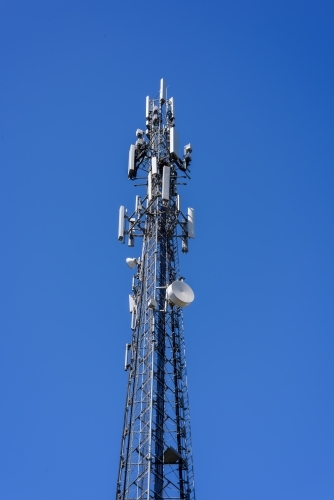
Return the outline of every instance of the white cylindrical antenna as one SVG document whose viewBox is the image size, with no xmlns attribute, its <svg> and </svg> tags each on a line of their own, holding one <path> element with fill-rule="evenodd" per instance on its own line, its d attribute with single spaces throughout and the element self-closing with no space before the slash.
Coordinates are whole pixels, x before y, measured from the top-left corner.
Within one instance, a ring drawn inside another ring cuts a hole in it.
<svg viewBox="0 0 334 500">
<path fill-rule="evenodd" d="M 148 175 L 148 201 L 151 201 L 152 197 L 152 175 L 151 170 Z"/>
<path fill-rule="evenodd" d="M 170 167 L 168 166 L 164 166 L 163 169 L 162 189 L 162 200 L 167 201 L 169 200 L 170 194 Z"/>
<path fill-rule="evenodd" d="M 158 170 L 157 159 L 156 157 L 152 157 L 152 175 L 154 175 L 158 174 Z"/>
<path fill-rule="evenodd" d="M 135 146 L 131 144 L 129 152 L 128 169 L 128 177 L 131 179 L 135 174 Z"/>
<path fill-rule="evenodd" d="M 195 227 L 194 222 L 195 224 L 194 218 L 194 214 L 195 212 L 193 208 L 188 208 L 187 228 L 189 238 L 195 238 Z"/>
<path fill-rule="evenodd" d="M 172 115 L 175 119 L 175 100 L 172 96 L 169 100 L 171 108 Z"/>
<path fill-rule="evenodd" d="M 176 206 L 179 213 L 181 210 L 181 199 L 179 194 L 178 193 L 176 201 Z"/>
<path fill-rule="evenodd" d="M 160 102 L 163 103 L 166 101 L 166 81 L 162 78 L 160 82 Z"/>
<path fill-rule="evenodd" d="M 150 106 L 151 108 L 150 103 L 150 98 L 148 95 L 146 98 L 146 118 L 147 120 L 150 116 L 150 110 L 151 112 Z"/>
<path fill-rule="evenodd" d="M 179 137 L 178 133 L 175 129 L 175 127 L 171 127 L 173 128 L 170 128 L 170 152 L 172 155 L 173 156 L 179 156 Z"/>
<path fill-rule="evenodd" d="M 118 240 L 121 241 L 122 241 L 124 237 L 125 221 L 124 214 L 125 216 L 125 208 L 124 206 L 120 206 L 119 212 L 119 216 L 118 235 Z"/>
</svg>

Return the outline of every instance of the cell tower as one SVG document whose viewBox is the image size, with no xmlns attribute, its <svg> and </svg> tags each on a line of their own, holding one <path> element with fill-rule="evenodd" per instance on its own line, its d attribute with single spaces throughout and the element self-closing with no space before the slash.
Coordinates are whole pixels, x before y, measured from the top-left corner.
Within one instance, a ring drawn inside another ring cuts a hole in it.
<svg viewBox="0 0 334 500">
<path fill-rule="evenodd" d="M 146 186 L 145 195 L 136 197 L 135 210 L 130 216 L 123 205 L 119 211 L 118 241 L 124 242 L 126 238 L 129 247 L 134 247 L 135 238 L 143 237 L 141 257 L 126 259 L 127 264 L 135 271 L 132 279 L 132 292 L 129 297 L 132 335 L 131 344 L 126 344 L 125 357 L 125 368 L 128 372 L 128 380 L 116 497 L 116 500 L 195 500 L 194 480 L 186 367 L 184 333 L 182 308 L 189 305 L 194 299 L 193 291 L 180 275 L 178 255 L 179 241 L 183 253 L 188 252 L 188 238 L 194 238 L 194 210 L 188 207 L 187 216 L 182 213 L 178 186 L 189 178 L 192 148 L 190 144 L 184 147 L 184 156 L 179 156 L 178 135 L 175 129 L 175 104 L 173 98 L 167 98 L 166 83 L 162 78 L 158 98 L 146 97 L 146 131 L 137 128 L 135 145 L 130 145 L 128 168 L 128 179 L 142 181 L 134 186 Z"/>
</svg>

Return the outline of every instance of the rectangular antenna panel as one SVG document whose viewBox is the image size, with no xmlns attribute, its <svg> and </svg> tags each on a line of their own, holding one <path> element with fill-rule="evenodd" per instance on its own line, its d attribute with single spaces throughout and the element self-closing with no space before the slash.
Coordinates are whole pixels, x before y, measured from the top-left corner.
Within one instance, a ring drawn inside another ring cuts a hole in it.
<svg viewBox="0 0 334 500">
<path fill-rule="evenodd" d="M 166 81 L 162 78 L 160 82 L 160 100 L 161 102 L 165 102 L 166 100 Z"/>
<path fill-rule="evenodd" d="M 171 127 L 173 128 L 170 128 L 170 153 L 173 155 L 178 157 L 179 155 L 179 135 L 177 131 L 176 132 L 175 127 Z"/>
<path fill-rule="evenodd" d="M 135 173 L 135 146 L 131 144 L 129 152 L 128 169 L 128 175 L 130 179 Z"/>
<path fill-rule="evenodd" d="M 169 200 L 170 192 L 170 167 L 164 165 L 163 170 L 162 189 L 162 200 L 167 201 Z"/>
<path fill-rule="evenodd" d="M 146 98 L 146 119 L 148 119 L 149 118 L 151 109 L 150 108 L 150 98 L 148 95 Z"/>
<path fill-rule="evenodd" d="M 135 301 L 133 295 L 129 295 L 129 309 L 131 314 L 133 310 L 135 305 Z"/>
<path fill-rule="evenodd" d="M 172 96 L 169 101 L 170 103 L 172 115 L 175 119 L 175 100 Z"/>
<path fill-rule="evenodd" d="M 188 208 L 188 218 L 187 225 L 188 237 L 191 238 L 195 238 L 195 234 L 194 217 L 194 212 L 195 212 L 193 208 Z"/>
<path fill-rule="evenodd" d="M 125 208 L 124 206 L 120 206 L 119 212 L 119 216 L 118 235 L 118 240 L 121 241 L 123 240 L 124 236 L 124 232 L 125 220 L 124 216 L 125 212 Z"/>
<path fill-rule="evenodd" d="M 135 309 L 133 309 L 131 317 L 131 329 L 134 330 L 135 330 L 136 326 L 136 318 Z"/>
<path fill-rule="evenodd" d="M 148 201 L 151 201 L 152 197 L 152 176 L 151 172 L 149 172 L 148 177 Z"/>
<path fill-rule="evenodd" d="M 156 157 L 152 157 L 152 175 L 154 175 L 158 174 L 157 158 Z"/>
</svg>

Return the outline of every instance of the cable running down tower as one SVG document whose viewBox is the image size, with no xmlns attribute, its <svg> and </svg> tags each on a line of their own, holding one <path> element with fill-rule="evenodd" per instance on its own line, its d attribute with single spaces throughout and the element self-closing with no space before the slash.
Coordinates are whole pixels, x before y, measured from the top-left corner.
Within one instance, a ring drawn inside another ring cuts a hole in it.
<svg viewBox="0 0 334 500">
<path fill-rule="evenodd" d="M 178 253 L 179 241 L 183 253 L 188 253 L 188 239 L 194 237 L 194 210 L 189 207 L 186 215 L 182 212 L 178 187 L 190 179 L 191 145 L 185 146 L 183 157 L 179 155 L 178 135 L 175 129 L 175 104 L 173 98 L 167 99 L 166 83 L 162 78 L 158 97 L 154 99 L 146 98 L 146 131 L 136 129 L 137 142 L 129 148 L 128 179 L 141 181 L 137 186 L 145 186 L 145 195 L 136 197 L 135 210 L 130 216 L 123 205 L 119 211 L 118 241 L 125 242 L 126 238 L 129 247 L 134 247 L 135 238 L 142 238 L 142 250 L 140 258 L 126 258 L 127 265 L 133 269 L 132 292 L 129 296 L 132 335 L 131 344 L 126 344 L 125 357 L 125 369 L 129 372 L 116 496 L 116 500 L 195 500 L 193 467 L 182 308 L 188 306 L 194 299 L 193 291 L 180 275 Z"/>
</svg>

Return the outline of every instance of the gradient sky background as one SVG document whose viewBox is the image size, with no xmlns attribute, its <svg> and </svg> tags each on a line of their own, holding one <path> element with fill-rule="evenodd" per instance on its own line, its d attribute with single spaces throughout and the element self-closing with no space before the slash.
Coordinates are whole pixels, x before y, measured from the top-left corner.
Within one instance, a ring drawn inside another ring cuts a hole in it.
<svg viewBox="0 0 334 500">
<path fill-rule="evenodd" d="M 131 339 L 128 297 L 132 277 L 124 258 L 140 254 L 139 246 L 132 252 L 116 241 L 119 204 L 132 208 L 137 190 L 127 178 L 127 155 L 137 127 L 144 127 L 145 95 L 157 95 L 161 76 L 167 79 L 169 96 L 175 96 L 181 142 L 193 144 L 192 181 L 182 191 L 183 207 L 196 207 L 197 235 L 187 256 L 181 256 L 181 271 L 197 295 L 194 304 L 185 311 L 185 323 L 197 500 L 332 500 L 334 496 L 334 357 L 333 174 L 334 2 L 317 0 L 169 2 L 125 2 L 70 0 L 16 1 L 2 0 L 0 7 L 1 72 L 0 93 L 1 313 L 0 406 L 0 499 L 5 500 L 101 500 L 114 499 L 127 377 L 123 369 L 125 343 Z"/>
</svg>

